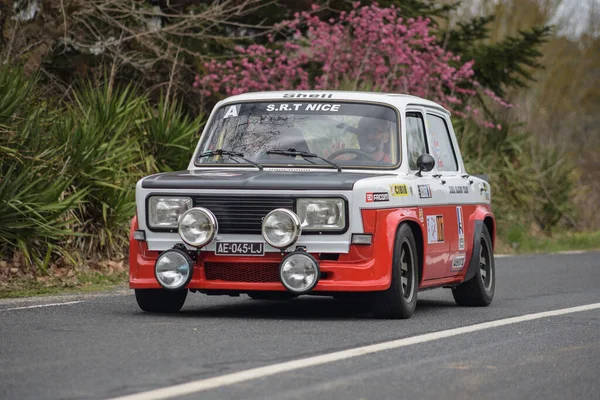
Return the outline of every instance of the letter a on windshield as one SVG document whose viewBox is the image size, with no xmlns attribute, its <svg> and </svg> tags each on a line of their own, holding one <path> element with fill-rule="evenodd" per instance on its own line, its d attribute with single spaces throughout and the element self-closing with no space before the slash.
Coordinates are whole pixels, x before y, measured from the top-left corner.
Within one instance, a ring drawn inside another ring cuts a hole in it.
<svg viewBox="0 0 600 400">
<path fill-rule="evenodd" d="M 224 119 L 228 118 L 229 117 L 237 117 L 238 115 L 237 106 L 230 106 L 227 110 L 223 118 Z"/>
</svg>

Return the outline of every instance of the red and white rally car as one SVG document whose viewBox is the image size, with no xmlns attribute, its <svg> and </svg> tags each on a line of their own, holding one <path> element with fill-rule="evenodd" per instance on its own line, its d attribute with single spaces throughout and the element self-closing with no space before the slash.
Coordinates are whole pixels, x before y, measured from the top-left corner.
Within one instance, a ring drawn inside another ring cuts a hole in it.
<svg viewBox="0 0 600 400">
<path fill-rule="evenodd" d="M 178 312 L 190 291 L 211 294 L 237 295 L 244 292 L 253 298 L 291 298 L 302 294 L 340 296 L 363 294 L 374 303 L 374 313 L 387 317 L 408 318 L 415 312 L 418 290 L 439 287 L 451 288 L 458 305 L 485 306 L 492 302 L 495 285 L 494 243 L 496 223 L 490 207 L 490 184 L 466 172 L 448 111 L 434 102 L 407 95 L 349 92 L 298 91 L 253 93 L 230 97 L 216 104 L 186 171 L 150 175 L 137 183 L 136 194 L 137 215 L 132 222 L 130 249 L 130 285 L 142 310 L 150 312 Z"/>
</svg>

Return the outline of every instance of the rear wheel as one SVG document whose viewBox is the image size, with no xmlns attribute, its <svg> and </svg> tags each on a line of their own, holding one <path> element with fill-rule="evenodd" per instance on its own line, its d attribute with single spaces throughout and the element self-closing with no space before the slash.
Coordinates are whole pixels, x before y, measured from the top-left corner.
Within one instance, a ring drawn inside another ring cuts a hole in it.
<svg viewBox="0 0 600 400">
<path fill-rule="evenodd" d="M 138 305 L 143 311 L 153 313 L 174 313 L 179 311 L 183 306 L 187 296 L 188 290 L 186 289 L 171 291 L 163 289 L 135 289 L 135 295 Z"/>
<path fill-rule="evenodd" d="M 480 250 L 478 255 L 474 253 L 473 257 L 479 257 L 478 263 L 479 267 L 475 277 L 468 281 L 461 284 L 451 291 L 457 304 L 461 306 L 488 306 L 492 301 L 495 289 L 495 265 L 491 237 L 487 228 L 484 224 L 480 239 Z"/>
<path fill-rule="evenodd" d="M 413 314 L 416 307 L 419 277 L 418 276 L 418 256 L 415 239 L 412 230 L 408 224 L 402 224 L 398 229 L 396 235 L 392 263 L 392 281 L 389 289 L 375 295 L 373 312 L 378 316 L 385 318 L 398 318 L 403 319 L 410 318 Z"/>
</svg>

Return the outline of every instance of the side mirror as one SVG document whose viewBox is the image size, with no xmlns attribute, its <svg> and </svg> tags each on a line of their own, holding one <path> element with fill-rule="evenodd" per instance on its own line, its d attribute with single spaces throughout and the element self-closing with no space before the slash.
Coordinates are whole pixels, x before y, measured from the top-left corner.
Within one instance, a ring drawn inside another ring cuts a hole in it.
<svg viewBox="0 0 600 400">
<path fill-rule="evenodd" d="M 417 166 L 419 170 L 416 175 L 420 177 L 421 176 L 423 171 L 428 172 L 432 170 L 434 168 L 435 164 L 435 159 L 429 154 L 423 154 L 417 158 Z"/>
</svg>

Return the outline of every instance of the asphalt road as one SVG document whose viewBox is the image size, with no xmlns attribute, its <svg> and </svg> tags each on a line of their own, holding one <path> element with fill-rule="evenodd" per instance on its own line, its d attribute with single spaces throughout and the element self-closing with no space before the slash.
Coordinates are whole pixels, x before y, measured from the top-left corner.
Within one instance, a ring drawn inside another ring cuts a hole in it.
<svg viewBox="0 0 600 400">
<path fill-rule="evenodd" d="M 59 297 L 0 301 L 0 399 L 85 399 L 107 398 L 142 393 L 138 398 L 147 398 L 147 391 L 276 364 L 273 371 L 283 367 L 279 363 L 405 338 L 418 341 L 425 334 L 540 312 L 600 303 L 600 252 L 572 255 L 540 255 L 497 259 L 496 296 L 491 306 L 486 308 L 463 308 L 455 306 L 449 290 L 421 291 L 415 316 L 409 320 L 374 320 L 366 309 L 332 299 L 308 297 L 284 303 L 190 294 L 181 314 L 166 316 L 149 315 L 139 311 L 131 292 L 127 290 L 99 295 Z M 600 307 L 462 333 L 334 361 L 266 376 L 257 375 L 251 379 L 230 384 L 224 378 L 209 379 L 212 389 L 177 397 L 188 399 L 298 399 L 303 398 L 368 399 L 472 398 L 509 399 L 600 399 Z"/>
</svg>

